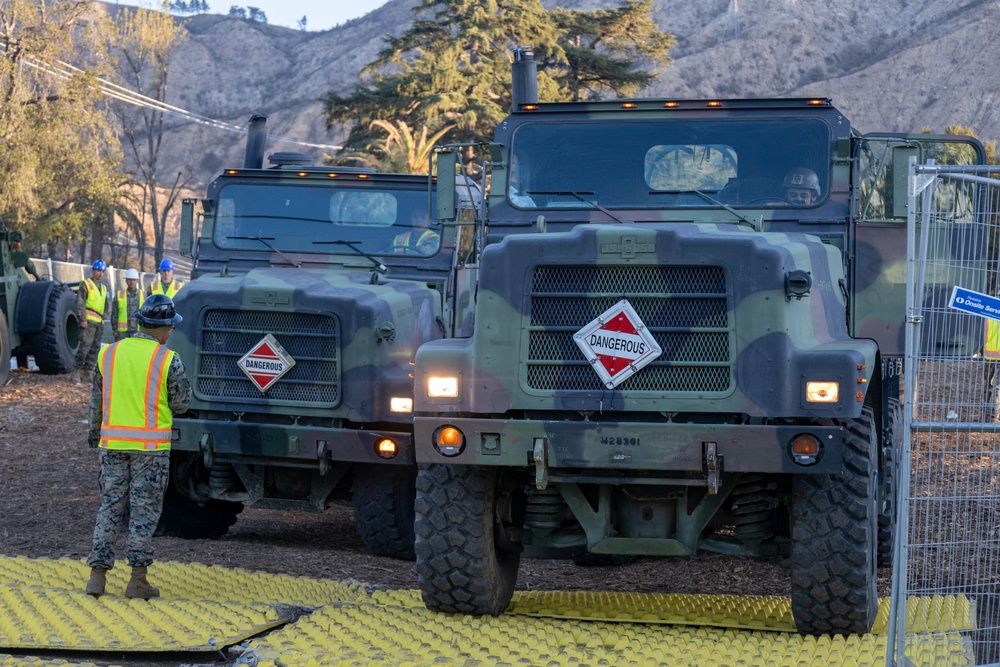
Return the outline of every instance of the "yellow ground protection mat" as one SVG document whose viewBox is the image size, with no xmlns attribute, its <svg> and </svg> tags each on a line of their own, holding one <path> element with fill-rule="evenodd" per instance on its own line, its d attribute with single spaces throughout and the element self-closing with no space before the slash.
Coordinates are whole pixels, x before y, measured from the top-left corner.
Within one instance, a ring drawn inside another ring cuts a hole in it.
<svg viewBox="0 0 1000 667">
<path fill-rule="evenodd" d="M 70 662 L 60 659 L 46 659 L 26 657 L 16 657 L 4 654 L 0 654 L 0 667 L 96 667 L 95 663 L 86 663 Z"/>
<path fill-rule="evenodd" d="M 123 596 L 129 573 L 127 565 L 114 568 L 108 575 L 107 594 L 96 599 L 83 591 L 90 571 L 83 561 L 12 558 L 0 557 L 0 647 L 10 649 L 110 650 L 119 651 L 216 651 L 289 621 L 280 604 L 287 600 L 305 606 L 318 606 L 338 597 L 353 599 L 365 595 L 358 585 L 317 581 L 279 575 L 259 575 L 230 569 L 157 562 L 149 569 L 151 579 L 160 589 L 161 598 L 148 601 L 128 599 Z"/>
<path fill-rule="evenodd" d="M 279 605 L 325 608 L 250 645 L 261 665 L 415 665 L 443 664 L 486 665 L 649 665 L 845 665 L 884 664 L 888 603 L 883 600 L 873 634 L 856 637 L 812 638 L 793 634 L 788 599 L 761 597 L 662 595 L 616 593 L 518 592 L 509 613 L 498 619 L 428 613 L 416 591 L 380 590 L 362 584 L 264 574 L 195 564 L 157 563 L 150 568 L 150 579 L 160 587 L 162 598 L 146 602 L 122 597 L 129 568 L 117 567 L 109 573 L 108 594 L 96 599 L 82 592 L 89 570 L 82 561 L 8 558 L 0 556 L 0 647 L 132 651 L 215 650 L 285 622 Z M 960 631 L 974 627 L 974 611 L 966 598 L 958 596 L 910 600 L 910 626 L 914 631 L 939 633 L 913 657 L 917 665 L 969 665 Z"/>
<path fill-rule="evenodd" d="M 668 667 L 736 666 L 787 667 L 880 667 L 885 664 L 887 635 L 804 637 L 797 634 L 641 623 L 583 622 L 577 620 L 508 615 L 497 618 L 438 614 L 419 608 L 365 604 L 331 605 L 251 643 L 246 660 L 261 667 L 318 667 L 458 665 L 464 667 L 535 665 L 542 667 L 571 666 L 633 666 L 664 665 Z M 959 632 L 941 635 L 911 658 L 916 667 L 968 666 L 973 664 Z"/>
</svg>

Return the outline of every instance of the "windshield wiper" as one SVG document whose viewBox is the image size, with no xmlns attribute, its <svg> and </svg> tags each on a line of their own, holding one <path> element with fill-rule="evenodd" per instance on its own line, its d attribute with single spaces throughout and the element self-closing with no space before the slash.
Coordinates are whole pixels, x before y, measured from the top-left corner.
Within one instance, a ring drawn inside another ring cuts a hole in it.
<svg viewBox="0 0 1000 667">
<path fill-rule="evenodd" d="M 279 255 L 295 267 L 300 269 L 301 263 L 294 260 L 283 252 L 272 245 L 267 241 L 273 241 L 275 237 L 243 236 L 228 236 L 227 239 L 234 240 L 253 240 L 258 241 Z"/>
<path fill-rule="evenodd" d="M 371 255 L 354 246 L 362 243 L 358 241 L 351 241 L 337 240 L 335 241 L 313 241 L 313 245 L 344 245 L 356 253 L 366 258 L 372 262 L 377 270 L 382 274 L 386 274 L 388 270 L 386 266 Z"/>
<path fill-rule="evenodd" d="M 604 213 L 617 222 L 624 224 L 624 221 L 619 218 L 606 208 L 598 204 L 583 197 L 582 194 L 592 195 L 596 193 L 592 192 L 584 192 L 580 193 L 572 191 L 533 191 L 523 193 L 528 196 L 540 195 L 559 196 L 569 195 L 574 197 L 582 202 L 592 206 L 596 209 Z"/>
<path fill-rule="evenodd" d="M 714 197 L 698 190 L 688 190 L 697 195 L 709 203 L 718 206 L 720 206 L 739 218 L 740 222 L 743 222 L 747 224 L 756 231 L 757 227 L 752 221 L 748 220 L 737 210 L 728 204 L 724 204 Z M 655 190 L 649 193 L 650 195 L 658 194 Z"/>
</svg>

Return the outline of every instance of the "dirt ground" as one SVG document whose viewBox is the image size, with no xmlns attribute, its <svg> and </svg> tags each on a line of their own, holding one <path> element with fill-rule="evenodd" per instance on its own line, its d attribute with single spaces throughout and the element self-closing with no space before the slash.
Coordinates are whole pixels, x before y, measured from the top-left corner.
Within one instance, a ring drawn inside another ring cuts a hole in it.
<svg viewBox="0 0 1000 667">
<path fill-rule="evenodd" d="M 88 385 L 71 383 L 67 376 L 44 376 L 36 372 L 16 371 L 0 393 L 0 554 L 10 556 L 84 559 L 89 552 L 95 514 L 98 507 L 98 451 L 86 447 Z M 157 560 L 204 563 L 219 566 L 320 578 L 351 579 L 397 588 L 416 588 L 417 580 L 414 564 L 369 555 L 355 530 L 351 508 L 335 508 L 319 514 L 246 509 L 226 536 L 213 540 L 193 541 L 160 536 L 154 540 Z M 778 563 L 702 554 L 693 558 L 643 559 L 623 567 L 578 568 L 570 561 L 524 559 L 521 566 L 517 588 L 524 590 L 590 590 L 671 593 L 789 595 L 789 572 Z M 889 595 L 889 570 L 880 572 L 880 595 Z"/>
</svg>

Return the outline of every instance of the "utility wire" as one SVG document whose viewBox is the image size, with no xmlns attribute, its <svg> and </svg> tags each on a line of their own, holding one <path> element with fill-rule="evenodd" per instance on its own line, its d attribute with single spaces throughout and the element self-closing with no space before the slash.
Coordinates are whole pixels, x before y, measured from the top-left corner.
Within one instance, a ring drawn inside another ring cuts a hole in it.
<svg viewBox="0 0 1000 667">
<path fill-rule="evenodd" d="M 244 135 L 249 131 L 243 127 L 197 114 L 176 106 L 170 105 L 99 77 L 97 77 L 99 88 L 105 96 L 136 106 L 151 109 L 192 122 Z M 81 69 L 62 61 L 57 61 L 58 68 L 30 58 L 23 60 L 28 66 L 56 77 L 68 80 L 75 73 L 85 73 Z M 342 150 L 343 146 L 312 143 L 281 136 L 268 134 L 269 140 L 278 141 L 303 146 L 323 149 Z M 6 52 L 7 45 L 0 41 L 0 47 Z"/>
</svg>

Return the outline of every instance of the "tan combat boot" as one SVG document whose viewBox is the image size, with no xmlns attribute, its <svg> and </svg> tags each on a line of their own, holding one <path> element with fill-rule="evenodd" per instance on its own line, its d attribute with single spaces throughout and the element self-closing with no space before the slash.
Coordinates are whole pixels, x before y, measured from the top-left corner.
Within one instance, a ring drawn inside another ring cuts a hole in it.
<svg viewBox="0 0 1000 667">
<path fill-rule="evenodd" d="M 127 598 L 137 598 L 147 600 L 154 597 L 159 597 L 159 590 L 148 582 L 147 577 L 147 567 L 143 566 L 133 566 L 131 572 L 131 577 L 126 589 L 125 594 Z"/>
<path fill-rule="evenodd" d="M 95 567 L 91 569 L 90 578 L 86 587 L 86 593 L 97 597 L 104 594 L 106 585 L 106 576 L 107 570 Z"/>
</svg>

